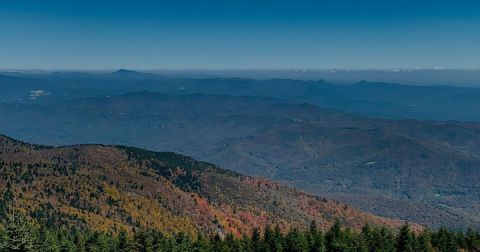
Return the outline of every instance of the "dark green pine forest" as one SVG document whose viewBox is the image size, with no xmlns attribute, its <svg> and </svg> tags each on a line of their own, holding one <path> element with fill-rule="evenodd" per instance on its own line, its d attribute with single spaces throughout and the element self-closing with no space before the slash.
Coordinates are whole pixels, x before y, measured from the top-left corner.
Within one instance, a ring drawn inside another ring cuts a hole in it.
<svg viewBox="0 0 480 252">
<path fill-rule="evenodd" d="M 471 229 L 464 232 L 455 232 L 442 228 L 435 231 L 427 230 L 414 233 L 407 223 L 398 230 L 394 230 L 384 227 L 365 225 L 359 232 L 343 227 L 338 220 L 328 230 L 321 230 L 313 221 L 308 229 L 292 229 L 284 233 L 277 227 L 267 226 L 261 230 L 255 229 L 251 235 L 237 237 L 231 234 L 221 237 L 220 235 L 208 236 L 199 235 L 194 239 L 183 233 L 167 234 L 154 230 L 138 229 L 130 233 L 122 231 L 116 234 L 85 230 L 51 228 L 31 222 L 20 212 L 9 211 L 3 218 L 3 227 L 0 231 L 0 251 L 166 251 L 176 251 L 181 252 L 192 251 L 243 251 L 254 252 L 259 251 L 312 252 L 316 251 L 333 252 L 361 251 L 370 252 L 378 251 L 393 252 L 397 251 L 420 252 L 429 252 L 480 251 L 480 231 Z"/>
</svg>

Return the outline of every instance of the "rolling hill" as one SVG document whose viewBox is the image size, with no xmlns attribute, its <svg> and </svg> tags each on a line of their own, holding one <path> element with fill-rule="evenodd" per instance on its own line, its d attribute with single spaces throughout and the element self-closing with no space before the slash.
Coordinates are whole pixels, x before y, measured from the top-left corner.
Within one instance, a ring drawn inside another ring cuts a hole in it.
<svg viewBox="0 0 480 252">
<path fill-rule="evenodd" d="M 37 103 L 41 100 L 75 99 L 96 96 L 117 95 L 129 92 L 136 92 L 144 90 L 174 95 L 195 94 L 199 93 L 211 95 L 249 96 L 273 98 L 293 103 L 307 103 L 326 108 L 336 109 L 352 113 L 376 117 L 395 119 L 444 120 L 480 121 L 480 88 L 449 86 L 413 86 L 379 82 L 361 81 L 357 83 L 339 85 L 320 80 L 267 79 L 231 78 L 172 78 L 165 76 L 122 69 L 111 73 L 81 73 L 57 72 L 46 74 L 36 74 L 8 73 L 0 76 L 0 101 L 20 101 L 24 103 Z M 30 91 L 43 90 L 51 95 L 37 100 L 30 99 Z"/>
<path fill-rule="evenodd" d="M 472 123 L 375 119 L 317 107 L 309 104 L 290 104 L 280 100 L 255 97 L 239 97 L 197 94 L 176 96 L 149 92 L 136 92 L 115 96 L 103 96 L 59 102 L 46 105 L 10 103 L 0 104 L 0 129 L 7 134 L 26 141 L 51 145 L 63 145 L 93 143 L 119 144 L 161 151 L 173 151 L 207 161 L 244 174 L 269 178 L 309 192 L 350 203 L 354 206 L 381 216 L 404 219 L 433 227 L 446 226 L 457 228 L 480 225 L 479 214 L 480 190 L 479 186 L 480 146 L 480 124 Z"/>
<path fill-rule="evenodd" d="M 293 227 L 306 227 L 313 219 L 326 228 L 336 217 L 350 227 L 357 228 L 367 222 L 394 227 L 400 225 L 400 221 L 377 217 L 373 215 L 353 209 L 344 204 L 307 194 L 268 180 L 240 175 L 175 153 L 153 152 L 129 147 L 94 145 L 83 145 L 63 147 L 58 148 L 27 144 L 4 136 L 0 136 L 1 203 L 0 208 L 3 212 L 6 205 L 24 211 L 30 216 L 48 225 L 59 225 L 113 232 L 123 229 L 130 230 L 134 228 L 153 228 L 168 234 L 183 232 L 192 236 L 199 232 L 209 234 L 224 233 L 248 234 L 256 227 L 262 227 L 268 224 L 279 225 L 284 228 Z"/>
</svg>

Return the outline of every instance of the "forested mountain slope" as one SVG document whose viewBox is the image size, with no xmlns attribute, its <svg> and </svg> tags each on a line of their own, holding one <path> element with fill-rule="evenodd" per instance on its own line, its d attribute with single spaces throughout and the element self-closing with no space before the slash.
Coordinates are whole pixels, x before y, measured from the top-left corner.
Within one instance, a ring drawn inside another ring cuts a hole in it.
<svg viewBox="0 0 480 252">
<path fill-rule="evenodd" d="M 220 169 L 216 166 L 173 153 L 152 152 L 128 147 L 116 147 L 97 145 L 86 145 L 54 148 L 23 143 L 4 136 L 0 136 L 0 147 L 1 191 L 3 195 L 0 205 L 4 215 L 7 206 L 24 211 L 30 216 L 48 225 L 60 225 L 106 231 L 130 230 L 135 227 L 140 228 L 152 228 L 168 234 L 182 232 L 193 235 L 199 232 L 206 234 L 248 234 L 256 227 L 262 227 L 269 224 L 278 225 L 284 228 L 295 227 L 306 227 L 313 219 L 323 227 L 327 227 L 337 218 L 350 227 L 357 228 L 367 222 L 396 227 L 402 222 L 374 216 L 351 208 L 343 204 L 313 196 L 264 179 L 243 176 L 233 172 Z"/>
<path fill-rule="evenodd" d="M 244 174 L 267 177 L 313 193 L 345 201 L 365 210 L 388 217 L 404 219 L 436 227 L 444 225 L 457 228 L 479 225 L 480 175 L 480 123 L 443 122 L 408 120 L 387 120 L 358 116 L 305 104 L 289 104 L 279 100 L 254 97 L 239 97 L 204 95 L 199 94 L 176 96 L 147 92 L 136 92 L 118 96 L 98 97 L 53 103 L 48 105 L 9 103 L 0 104 L 0 129 L 7 134 L 26 141 L 51 145 L 64 145 L 90 143 L 119 144 L 161 151 L 173 151 L 207 161 Z"/>
</svg>

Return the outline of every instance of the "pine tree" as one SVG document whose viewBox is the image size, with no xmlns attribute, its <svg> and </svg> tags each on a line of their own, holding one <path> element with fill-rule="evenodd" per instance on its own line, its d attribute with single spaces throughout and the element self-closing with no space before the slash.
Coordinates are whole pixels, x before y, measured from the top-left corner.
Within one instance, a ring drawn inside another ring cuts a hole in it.
<svg viewBox="0 0 480 252">
<path fill-rule="evenodd" d="M 58 239 L 56 239 L 60 242 L 59 247 L 60 245 L 60 251 L 63 252 L 73 252 L 82 251 L 81 249 L 77 249 L 75 245 L 73 236 L 70 234 L 64 231 L 62 231 L 57 234 Z"/>
<path fill-rule="evenodd" d="M 111 236 L 106 233 L 100 233 L 98 237 L 98 246 L 99 250 L 103 252 L 107 252 L 114 251 L 115 243 L 113 239 L 111 239 Z"/>
<path fill-rule="evenodd" d="M 480 232 L 474 230 L 470 228 L 469 228 L 466 233 L 466 247 L 468 251 L 473 251 L 477 252 L 480 251 Z"/>
<path fill-rule="evenodd" d="M 223 241 L 223 240 L 219 234 L 216 234 L 213 238 L 211 244 L 212 251 L 224 252 L 228 251 L 228 249 Z M 253 251 L 253 247 L 252 249 L 249 251 Z M 251 241 L 249 238 L 248 241 Z M 249 245 L 251 245 L 250 243 Z"/>
<path fill-rule="evenodd" d="M 42 226 L 38 232 L 38 246 L 39 250 L 47 252 L 53 252 L 60 251 L 61 247 L 60 248 L 60 243 L 58 239 L 59 238 L 58 231 L 50 230 L 48 230 L 43 227 Z"/>
<path fill-rule="evenodd" d="M 252 233 L 251 240 L 251 245 L 252 251 L 257 252 L 261 252 L 263 249 L 263 242 L 261 236 L 260 230 L 257 228 L 255 228 Z"/>
<path fill-rule="evenodd" d="M 235 238 L 233 234 L 228 234 L 223 241 L 224 247 L 226 252 L 242 251 L 242 244 Z"/>
<path fill-rule="evenodd" d="M 191 251 L 192 249 L 192 245 L 191 241 L 189 237 L 183 233 L 178 233 L 180 234 L 175 235 L 175 239 L 176 251 L 183 252 Z"/>
<path fill-rule="evenodd" d="M 373 252 L 377 251 L 378 241 L 380 237 L 379 236 L 367 222 L 362 228 L 361 233 L 361 235 L 365 242 L 368 249 L 368 251 Z"/>
<path fill-rule="evenodd" d="M 293 228 L 287 234 L 285 238 L 285 251 L 288 252 L 304 252 L 308 251 L 308 242 L 303 233 L 298 230 L 299 229 Z"/>
<path fill-rule="evenodd" d="M 351 252 L 368 252 L 368 248 L 366 244 L 361 235 L 362 234 L 357 234 L 357 233 L 349 228 L 347 228 L 347 229 L 341 232 L 341 238 L 339 243 L 340 245 L 340 251 Z"/>
<path fill-rule="evenodd" d="M 119 252 L 126 252 L 130 251 L 130 241 L 127 234 L 126 230 L 122 229 L 119 233 L 117 239 L 116 246 L 116 250 Z"/>
<path fill-rule="evenodd" d="M 283 238 L 279 227 L 277 225 L 274 231 L 270 226 L 267 226 L 264 231 L 264 239 L 265 247 L 266 251 L 278 252 L 283 251 L 282 238 Z"/>
<path fill-rule="evenodd" d="M 324 252 L 325 250 L 325 242 L 323 234 L 318 228 L 315 221 L 312 221 L 310 225 L 309 231 L 308 233 L 309 247 L 309 251 L 312 252 Z"/>
<path fill-rule="evenodd" d="M 467 242 L 465 234 L 461 231 L 458 231 L 453 234 L 455 242 L 453 243 L 457 244 L 457 247 L 460 248 L 466 248 L 467 246 Z"/>
<path fill-rule="evenodd" d="M 100 251 L 104 252 L 115 251 L 196 252 L 253 252 L 257 251 L 268 252 L 310 252 L 314 251 L 343 252 L 402 252 L 406 251 L 431 252 L 453 252 L 461 251 L 480 252 L 480 232 L 470 228 L 466 233 L 449 231 L 444 227 L 435 232 L 426 230 L 416 236 L 407 224 L 401 227 L 396 238 L 391 230 L 385 227 L 373 227 L 369 225 L 365 225 L 360 233 L 348 228 L 343 228 L 337 220 L 324 236 L 313 221 L 308 229 L 299 229 L 293 228 L 284 236 L 278 225 L 274 230 L 268 226 L 264 229 L 263 236 L 257 228 L 251 236 L 245 235 L 238 239 L 231 233 L 222 239 L 218 234 L 210 239 L 201 235 L 194 241 L 188 236 L 182 233 L 166 236 L 158 231 L 136 231 L 131 240 L 124 229 L 114 236 L 108 233 L 73 229 L 69 231 L 58 229 L 37 228 L 28 222 L 25 216 L 13 211 L 8 217 L 5 226 L 0 225 L 0 252 L 23 251 L 81 252 Z"/>
<path fill-rule="evenodd" d="M 73 241 L 77 250 L 77 251 L 82 252 L 87 251 L 86 244 L 86 235 L 85 233 L 77 232 L 75 231 L 73 234 Z"/>
<path fill-rule="evenodd" d="M 389 252 L 394 252 L 396 247 L 395 246 L 395 238 L 391 230 L 386 228 L 387 227 L 381 227 L 379 231 L 378 230 L 378 235 L 377 242 L 376 240 L 378 250 L 376 251 Z"/>
<path fill-rule="evenodd" d="M 251 245 L 250 248 L 255 252 L 260 252 L 262 249 L 263 242 L 262 241 L 262 237 L 259 229 L 258 228 L 254 228 L 252 232 L 252 236 L 250 240 L 251 241 Z"/>
<path fill-rule="evenodd" d="M 274 230 L 274 234 L 276 241 L 276 247 L 278 251 L 284 251 L 285 246 L 284 237 L 284 236 L 281 229 L 279 225 L 276 225 Z"/>
<path fill-rule="evenodd" d="M 459 249 L 455 235 L 451 233 L 444 227 L 443 227 L 439 229 L 434 237 L 433 241 L 435 246 L 439 251 L 444 252 L 457 252 Z"/>
<path fill-rule="evenodd" d="M 150 231 L 149 233 L 151 244 L 153 251 L 158 252 L 167 252 L 173 251 L 175 246 L 176 246 L 175 241 L 171 238 L 167 237 L 162 233 L 158 231 Z M 130 243 L 130 250 L 132 245 Z"/>
<path fill-rule="evenodd" d="M 420 252 L 434 252 L 434 250 L 431 239 L 431 235 L 430 231 L 426 230 L 425 229 L 417 238 L 417 251 Z"/>
<path fill-rule="evenodd" d="M 35 248 L 35 234 L 34 227 L 28 222 L 23 214 L 14 211 L 8 214 L 7 219 L 7 224 L 5 230 L 5 234 L 0 247 L 3 251 L 16 252 L 14 251 L 22 252 L 37 251 L 37 248 Z"/>
<path fill-rule="evenodd" d="M 196 252 L 208 252 L 212 250 L 212 248 L 209 241 L 205 236 L 201 235 L 199 235 L 195 241 L 193 251 Z"/>
<path fill-rule="evenodd" d="M 407 223 L 401 227 L 399 231 L 399 233 L 397 237 L 397 251 L 400 252 L 416 252 L 416 238 L 413 232 L 412 232 L 408 223 Z"/>
<path fill-rule="evenodd" d="M 391 252 L 395 251 L 395 243 L 393 235 L 390 230 L 384 227 L 379 228 L 370 226 L 369 224 L 365 224 L 362 228 L 360 235 L 366 249 L 371 252 L 381 251 L 384 252 Z"/>
<path fill-rule="evenodd" d="M 263 237 L 265 245 L 265 249 L 268 251 L 272 251 L 275 247 L 276 241 L 274 234 L 274 232 L 271 226 L 266 226 L 264 230 Z"/>
<path fill-rule="evenodd" d="M 346 246 L 343 242 L 342 239 L 342 229 L 340 221 L 337 218 L 326 234 L 325 237 L 327 251 L 332 252 L 343 252 Z"/>
<path fill-rule="evenodd" d="M 134 251 L 143 252 L 152 252 L 153 250 L 152 238 L 148 232 L 144 230 L 141 230 L 134 233 L 133 242 L 132 246 Z"/>
<path fill-rule="evenodd" d="M 91 252 L 99 252 L 103 250 L 101 250 L 100 239 L 100 233 L 95 231 L 89 231 L 86 236 L 85 245 L 86 251 Z"/>
</svg>

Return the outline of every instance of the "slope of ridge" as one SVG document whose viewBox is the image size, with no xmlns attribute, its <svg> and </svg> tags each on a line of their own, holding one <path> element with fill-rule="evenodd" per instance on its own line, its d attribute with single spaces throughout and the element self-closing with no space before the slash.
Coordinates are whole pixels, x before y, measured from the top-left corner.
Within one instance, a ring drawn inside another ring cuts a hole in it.
<svg viewBox="0 0 480 252">
<path fill-rule="evenodd" d="M 353 115 L 338 111 L 324 109 L 308 104 L 290 104 L 280 100 L 255 97 L 239 97 L 197 94 L 176 96 L 144 91 L 120 95 L 102 96 L 55 103 L 48 105 L 8 103 L 0 103 L 0 131 L 25 141 L 49 145 L 66 145 L 92 143 L 133 146 L 158 151 L 171 151 L 213 163 L 246 175 L 266 177 L 314 194 L 329 197 L 384 217 L 402 219 L 432 227 L 446 226 L 457 229 L 469 227 L 480 227 L 479 203 L 480 123 L 442 122 L 410 120 L 386 120 Z"/>
<path fill-rule="evenodd" d="M 244 176 L 178 154 L 165 152 L 153 152 L 129 147 L 93 145 L 83 145 L 54 148 L 20 142 L 4 136 L 0 136 L 0 188 L 3 195 L 0 206 L 3 211 L 7 205 L 27 212 L 32 217 L 50 225 L 60 225 L 92 228 L 101 231 L 117 231 L 123 228 L 129 230 L 136 227 L 154 228 L 167 233 L 182 232 L 192 235 L 198 232 L 213 233 L 221 233 L 232 232 L 236 234 L 249 233 L 253 228 L 271 224 L 277 224 L 286 228 L 293 226 L 304 226 L 314 219 L 325 228 L 337 217 L 350 227 L 358 228 L 366 222 L 397 227 L 401 222 L 376 216 L 352 209 L 347 205 L 313 196 L 264 179 Z"/>
</svg>

